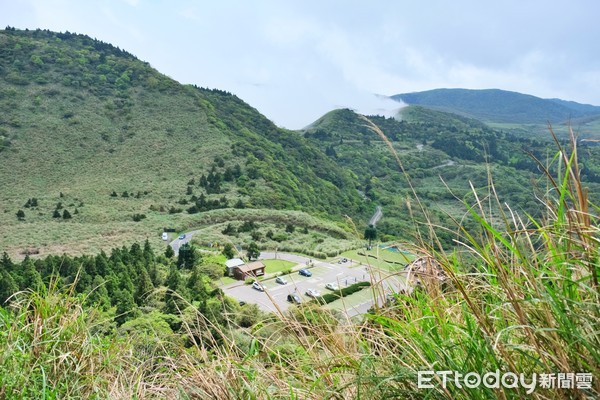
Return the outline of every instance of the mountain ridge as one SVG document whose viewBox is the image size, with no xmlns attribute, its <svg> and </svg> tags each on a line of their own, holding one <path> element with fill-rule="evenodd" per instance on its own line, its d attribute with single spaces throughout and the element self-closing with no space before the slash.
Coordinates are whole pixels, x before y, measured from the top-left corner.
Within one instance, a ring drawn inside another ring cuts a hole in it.
<svg viewBox="0 0 600 400">
<path fill-rule="evenodd" d="M 391 99 L 411 105 L 419 105 L 480 119 L 486 122 L 509 123 L 530 123 L 543 124 L 548 122 L 555 123 L 561 123 L 573 118 L 582 118 L 591 117 L 600 118 L 600 107 L 569 101 L 557 99 L 544 99 L 531 95 L 498 89 L 451 89 L 443 88 L 425 91 L 399 94 L 390 96 Z"/>
</svg>

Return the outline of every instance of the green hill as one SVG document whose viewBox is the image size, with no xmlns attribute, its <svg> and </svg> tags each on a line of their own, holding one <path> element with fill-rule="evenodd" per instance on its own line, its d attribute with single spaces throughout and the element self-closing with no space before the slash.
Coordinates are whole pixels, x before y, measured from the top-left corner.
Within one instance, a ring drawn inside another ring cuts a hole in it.
<svg viewBox="0 0 600 400">
<path fill-rule="evenodd" d="M 163 227 L 182 228 L 192 226 L 196 213 L 225 208 L 246 208 L 299 210 L 337 220 L 356 214 L 361 201 L 356 189 L 356 180 L 296 133 L 278 128 L 254 109 L 232 94 L 177 83 L 121 49 L 83 35 L 42 31 L 18 31 L 10 29 L 0 32 L 0 140 L 0 223 L 4 229 L 0 247 L 12 254 L 27 252 L 41 253 L 95 251 L 147 238 L 157 243 Z M 16 215 L 21 209 L 26 217 L 19 221 Z M 62 218 L 66 209 L 71 219 Z"/>
<path fill-rule="evenodd" d="M 548 132 L 545 139 L 520 136 L 491 128 L 477 120 L 458 115 L 417 106 L 409 106 L 403 110 L 403 120 L 369 115 L 368 120 L 380 129 L 385 138 L 373 131 L 363 117 L 347 109 L 333 111 L 323 116 L 305 130 L 304 136 L 343 168 L 351 170 L 361 183 L 361 193 L 370 201 L 365 204 L 372 210 L 377 204 L 383 207 L 384 217 L 377 226 L 380 232 L 413 241 L 417 232 L 413 217 L 427 218 L 440 226 L 446 226 L 453 218 L 468 226 L 476 226 L 475 222 L 464 217 L 464 203 L 473 203 L 471 184 L 483 198 L 489 196 L 491 178 L 500 200 L 522 213 L 538 216 L 541 211 L 534 199 L 546 190 L 539 182 L 539 167 L 532 156 L 545 163 L 555 153 Z M 596 189 L 600 183 L 599 148 L 586 146 L 579 159 L 585 166 L 581 177 Z M 445 246 L 453 246 L 451 231 L 445 229 L 437 234 Z M 420 199 L 421 207 L 416 202 L 416 197 Z M 398 158 L 390 151 L 392 147 Z"/>
<path fill-rule="evenodd" d="M 529 124 L 562 123 L 570 119 L 600 117 L 600 107 L 553 99 L 543 99 L 529 95 L 497 89 L 476 90 L 460 89 L 437 89 L 427 91 L 394 95 L 392 99 L 405 102 L 410 105 L 419 105 L 450 112 L 482 120 L 486 122 Z"/>
<path fill-rule="evenodd" d="M 300 133 L 281 129 L 234 95 L 221 91 L 179 84 L 123 50 L 83 35 L 42 31 L 18 31 L 10 29 L 0 32 L 0 186 L 7 189 L 0 194 L 0 222 L 5 230 L 0 249 L 12 255 L 95 252 L 148 238 L 153 245 L 159 245 L 163 227 L 180 231 L 202 226 L 205 243 L 222 242 L 223 216 L 240 223 L 249 218 L 265 222 L 265 216 L 273 216 L 272 228 L 283 231 L 284 221 L 308 221 L 303 226 L 320 230 L 310 217 L 272 215 L 271 209 L 305 212 L 324 221 L 334 221 L 349 232 L 345 217 L 350 215 L 360 232 L 377 206 L 383 206 L 385 218 L 377 225 L 383 238 L 415 238 L 411 215 L 416 194 L 431 217 L 442 222 L 463 208 L 457 199 L 469 201 L 470 185 L 484 189 L 488 184 L 488 168 L 500 182 L 498 191 L 505 201 L 533 214 L 538 209 L 528 194 L 534 189 L 530 183 L 539 170 L 527 151 L 544 160 L 550 153 L 547 140 L 533 140 L 490 128 L 478 120 L 414 105 L 403 110 L 403 122 L 391 118 L 369 117 L 389 139 L 389 144 L 376 134 L 363 117 L 349 110 L 332 110 Z M 580 156 L 584 163 L 582 177 L 591 182 L 600 181 L 595 147 Z M 451 246 L 452 235 L 443 233 L 445 245 Z M 390 145 L 400 158 L 405 174 L 401 171 Z M 316 251 L 330 254 L 335 249 L 322 247 Z M 329 232 L 328 223 L 322 222 L 320 232 Z M 279 245 L 266 240 L 263 234 L 262 246 Z M 241 212 L 241 208 L 258 210 L 252 213 Z"/>
</svg>

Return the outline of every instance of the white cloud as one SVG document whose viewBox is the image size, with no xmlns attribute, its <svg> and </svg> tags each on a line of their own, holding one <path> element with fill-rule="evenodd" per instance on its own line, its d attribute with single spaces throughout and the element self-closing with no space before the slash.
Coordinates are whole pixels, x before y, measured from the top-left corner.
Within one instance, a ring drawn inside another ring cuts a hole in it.
<svg viewBox="0 0 600 400">
<path fill-rule="evenodd" d="M 414 2 L 381 1 L 376 3 L 343 0 L 286 2 L 268 0 L 203 2 L 185 0 L 180 2 L 125 0 L 96 0 L 83 2 L 72 0 L 1 0 L 0 24 L 32 29 L 38 28 L 85 33 L 123 48 L 155 66 L 162 72 L 182 82 L 223 89 L 235 93 L 279 124 L 290 127 L 298 127 L 308 124 L 334 107 L 381 108 L 373 94 L 387 95 L 445 87 L 496 88 L 518 91 L 544 97 L 557 97 L 600 105 L 600 25 L 596 21 L 600 4 L 593 0 L 557 0 L 551 3 L 540 0 L 510 0 L 498 3 L 483 3 L 473 0 Z"/>
</svg>

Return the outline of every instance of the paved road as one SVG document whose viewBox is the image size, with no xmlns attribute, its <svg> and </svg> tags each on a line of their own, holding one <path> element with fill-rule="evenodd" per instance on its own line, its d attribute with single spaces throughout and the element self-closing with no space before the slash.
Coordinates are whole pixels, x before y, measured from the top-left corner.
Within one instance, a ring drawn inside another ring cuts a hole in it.
<svg viewBox="0 0 600 400">
<path fill-rule="evenodd" d="M 381 218 L 383 215 L 381 206 L 377 206 L 376 210 L 374 214 L 371 218 L 369 222 L 369 225 L 371 225 L 374 227 Z"/>
<path fill-rule="evenodd" d="M 185 238 L 183 239 L 179 239 L 179 237 L 171 242 L 170 245 L 173 249 L 176 256 L 179 252 L 179 248 L 185 243 L 187 243 L 191 241 L 192 237 L 197 231 L 192 231 L 185 234 Z"/>
</svg>

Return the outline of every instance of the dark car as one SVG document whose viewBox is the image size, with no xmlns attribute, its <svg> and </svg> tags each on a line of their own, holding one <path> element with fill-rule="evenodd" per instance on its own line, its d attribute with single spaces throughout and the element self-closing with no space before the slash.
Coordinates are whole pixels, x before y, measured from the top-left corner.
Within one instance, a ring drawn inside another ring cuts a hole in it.
<svg viewBox="0 0 600 400">
<path fill-rule="evenodd" d="M 295 304 L 299 304 L 301 303 L 301 299 L 299 295 L 294 293 L 290 294 L 288 294 L 287 299 L 287 301 Z"/>
<path fill-rule="evenodd" d="M 186 238 L 186 234 L 183 234 L 179 236 L 179 240 L 182 240 Z"/>
<path fill-rule="evenodd" d="M 310 277 L 312 276 L 312 273 L 307 269 L 301 269 L 300 271 L 299 269 L 299 274 L 303 276 Z"/>
</svg>

